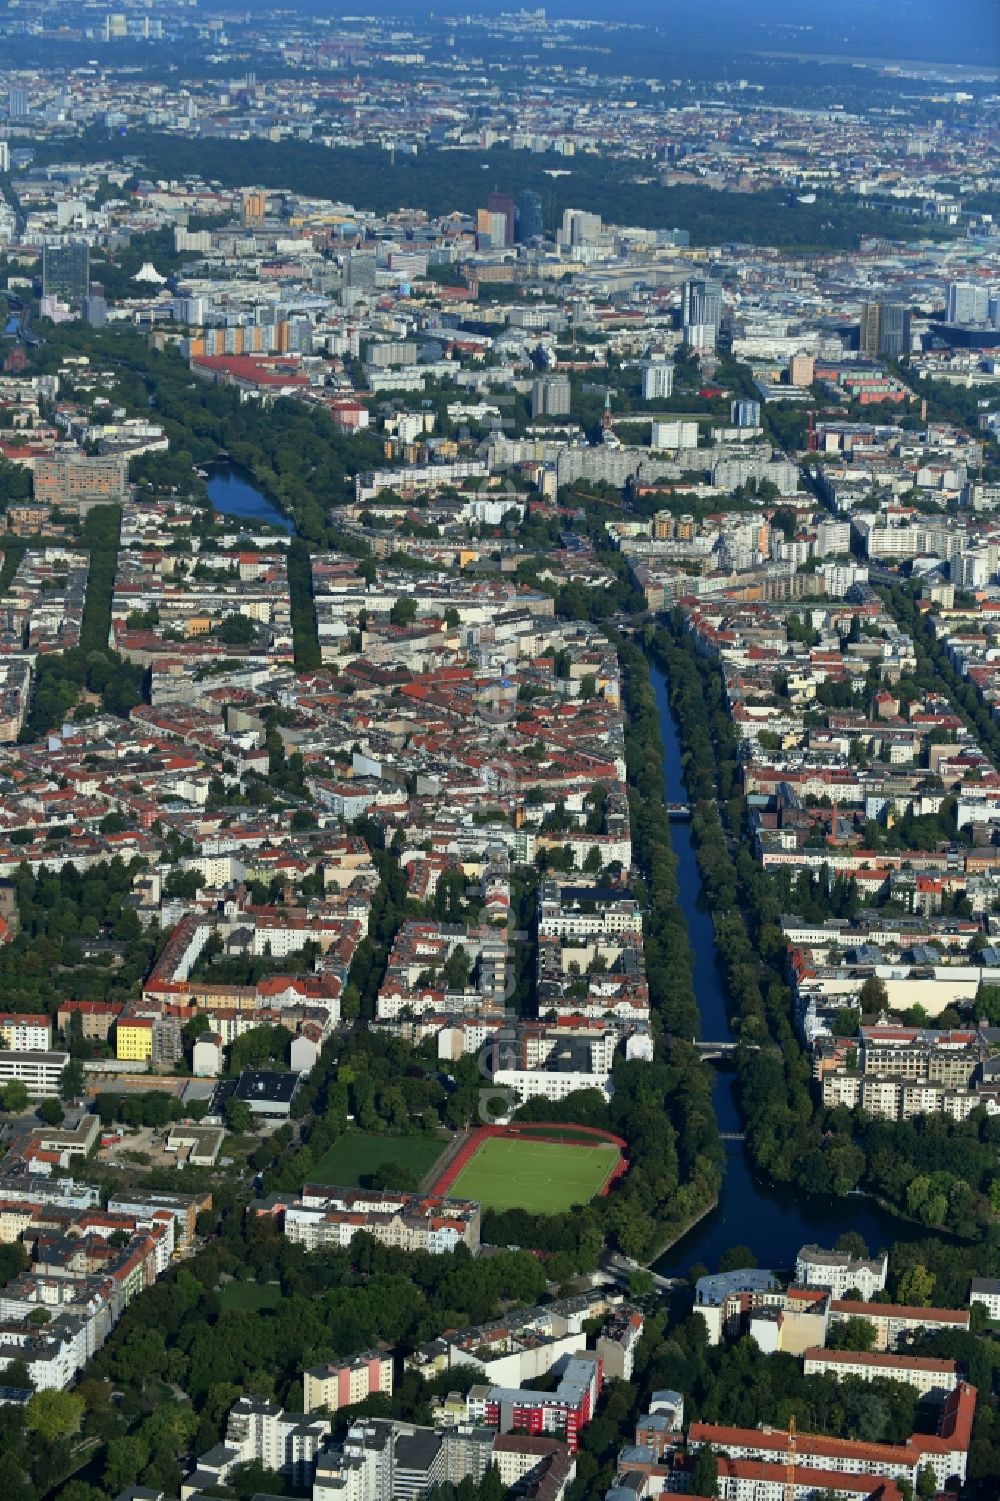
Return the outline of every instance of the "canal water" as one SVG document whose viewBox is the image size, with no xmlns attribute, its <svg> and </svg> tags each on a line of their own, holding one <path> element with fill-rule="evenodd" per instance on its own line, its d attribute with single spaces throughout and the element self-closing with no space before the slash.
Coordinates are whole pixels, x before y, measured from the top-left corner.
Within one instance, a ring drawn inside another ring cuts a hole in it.
<svg viewBox="0 0 1000 1501">
<path fill-rule="evenodd" d="M 717 1208 L 668 1251 L 656 1265 L 666 1275 L 684 1274 L 698 1261 L 715 1270 L 722 1252 L 739 1243 L 749 1246 L 760 1265 L 783 1270 L 793 1266 L 798 1248 L 809 1241 L 829 1245 L 845 1229 L 859 1231 L 873 1251 L 894 1241 L 921 1237 L 922 1229 L 894 1217 L 862 1197 L 811 1199 L 783 1186 L 756 1179 L 742 1142 L 725 1143 L 726 1168 Z M 734 1036 L 728 1022 L 724 980 L 717 964 L 712 918 L 700 895 L 701 882 L 689 823 L 671 823 L 672 844 L 678 860 L 679 901 L 687 922 L 693 959 L 693 976 L 703 1038 L 718 1041 Z M 226 460 L 210 467 L 207 489 L 214 510 L 253 522 L 269 522 L 292 535 L 293 525 L 254 484 L 251 474 Z M 649 663 L 659 711 L 664 753 L 664 799 L 681 801 L 687 796 L 683 780 L 680 740 L 668 702 L 666 676 L 654 662 Z M 716 1068 L 712 1099 L 721 1132 L 740 1132 L 743 1126 L 735 1096 L 735 1075 L 724 1068 Z"/>
<path fill-rule="evenodd" d="M 290 535 L 294 533 L 294 525 L 255 485 L 249 472 L 229 461 L 219 461 L 209 467 L 207 485 L 208 496 L 215 511 L 243 519 L 252 523 L 270 523 Z"/>
<path fill-rule="evenodd" d="M 726 1167 L 718 1207 L 658 1260 L 655 1269 L 666 1275 L 684 1274 L 699 1261 L 715 1272 L 721 1253 L 737 1244 L 750 1246 L 760 1266 L 777 1269 L 793 1268 L 798 1247 L 809 1242 L 830 1245 L 846 1229 L 859 1232 L 873 1251 L 897 1241 L 922 1238 L 921 1228 L 893 1216 L 862 1196 L 809 1198 L 786 1187 L 756 1179 L 743 1143 L 727 1142 Z M 701 1037 L 719 1042 L 734 1037 L 728 1021 L 724 979 L 717 963 L 712 918 L 701 897 L 701 884 L 690 824 L 671 823 L 672 844 L 678 860 L 679 901 L 688 925 L 693 961 L 694 988 L 701 1019 Z M 685 800 L 680 741 L 668 700 L 666 676 L 653 661 L 649 664 L 658 705 L 664 752 L 665 799 Z M 740 1132 L 743 1128 L 735 1094 L 735 1074 L 717 1066 L 712 1096 L 720 1132 Z"/>
</svg>

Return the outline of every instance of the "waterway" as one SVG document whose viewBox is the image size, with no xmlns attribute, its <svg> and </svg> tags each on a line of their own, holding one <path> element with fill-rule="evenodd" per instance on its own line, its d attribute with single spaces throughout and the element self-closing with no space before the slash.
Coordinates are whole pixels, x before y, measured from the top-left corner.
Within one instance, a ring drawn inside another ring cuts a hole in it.
<svg viewBox="0 0 1000 1501">
<path fill-rule="evenodd" d="M 229 460 L 221 460 L 209 466 L 207 486 L 208 496 L 215 511 L 257 523 L 270 523 L 290 535 L 294 533 L 294 525 L 255 484 L 250 473 Z"/>
<path fill-rule="evenodd" d="M 665 1275 L 685 1274 L 695 1262 L 716 1270 L 720 1255 L 732 1245 L 748 1245 L 761 1266 L 777 1269 L 793 1268 L 798 1247 L 809 1242 L 830 1245 L 846 1229 L 859 1232 L 873 1251 L 897 1241 L 919 1238 L 926 1232 L 882 1210 L 878 1204 L 859 1196 L 810 1198 L 784 1186 L 766 1182 L 755 1177 L 743 1142 L 726 1142 L 726 1167 L 717 1207 L 662 1256 L 654 1268 Z M 693 982 L 701 1020 L 701 1036 L 707 1041 L 727 1041 L 734 1035 L 728 1021 L 725 983 L 717 962 L 712 918 L 701 896 L 701 884 L 690 824 L 673 821 L 670 834 L 678 863 L 679 899 L 688 927 L 693 959 Z M 686 799 L 677 726 L 669 706 L 665 673 L 651 660 L 650 669 L 659 710 L 664 753 L 665 799 Z M 724 1133 L 743 1131 L 735 1092 L 735 1076 L 730 1070 L 716 1066 L 713 1099 L 719 1129 Z"/>
</svg>

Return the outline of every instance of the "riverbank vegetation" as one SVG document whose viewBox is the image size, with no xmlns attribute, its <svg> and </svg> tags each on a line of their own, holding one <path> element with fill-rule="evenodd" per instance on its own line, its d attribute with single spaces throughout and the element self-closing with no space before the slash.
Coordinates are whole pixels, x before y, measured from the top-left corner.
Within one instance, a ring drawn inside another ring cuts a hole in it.
<svg viewBox="0 0 1000 1501">
<path fill-rule="evenodd" d="M 669 674 L 671 703 L 681 734 L 685 778 L 693 807 L 692 830 L 706 897 L 712 911 L 719 959 L 727 982 L 733 1024 L 742 1044 L 738 1059 L 739 1090 L 749 1153 L 757 1171 L 806 1193 L 842 1196 L 858 1189 L 873 1194 L 896 1212 L 934 1231 L 947 1231 L 979 1243 L 971 1264 L 951 1248 L 966 1274 L 1000 1269 L 1000 1176 L 996 1156 L 1000 1124 L 980 1111 L 961 1124 L 938 1114 L 904 1122 L 878 1121 L 843 1107 L 824 1111 L 813 1093 L 810 1063 L 793 1024 L 793 997 L 784 972 L 785 945 L 779 922 L 789 894 L 761 868 L 748 847 L 746 808 L 739 784 L 736 737 L 725 704 L 722 677 L 717 665 L 697 654 L 678 613 L 651 639 L 653 653 Z"/>
<path fill-rule="evenodd" d="M 116 398 L 134 414 L 142 414 L 162 423 L 170 444 L 170 455 L 188 456 L 191 465 L 209 465 L 222 451 L 248 471 L 267 496 L 293 521 L 300 536 L 318 546 L 338 545 L 359 556 L 368 553 L 364 545 L 346 538 L 328 523 L 329 509 L 354 498 L 353 476 L 360 470 L 375 467 L 384 460 L 382 447 L 374 433 L 352 435 L 338 431 L 326 409 L 286 397 L 267 405 L 260 401 L 243 402 L 233 388 L 196 378 L 176 348 L 152 349 L 143 336 L 131 329 L 115 327 L 97 331 L 79 323 L 47 327 L 45 340 L 32 355 L 32 369 L 45 373 L 57 370 L 68 354 L 84 353 L 115 368 Z M 162 473 L 140 459 L 138 476 L 162 485 Z M 191 498 L 181 472 L 175 474 L 174 483 L 185 486 L 184 500 Z"/>
</svg>

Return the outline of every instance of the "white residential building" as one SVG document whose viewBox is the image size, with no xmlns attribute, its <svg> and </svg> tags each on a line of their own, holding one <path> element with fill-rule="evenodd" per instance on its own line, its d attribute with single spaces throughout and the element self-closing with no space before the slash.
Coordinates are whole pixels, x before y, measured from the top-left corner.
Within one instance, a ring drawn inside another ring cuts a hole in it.
<svg viewBox="0 0 1000 1501">
<path fill-rule="evenodd" d="M 801 1247 L 796 1259 L 795 1282 L 801 1286 L 826 1289 L 836 1298 L 843 1298 L 853 1290 L 867 1301 L 885 1288 L 888 1266 L 887 1254 L 872 1259 L 854 1258 L 847 1253 L 824 1249 L 814 1244 Z"/>
<path fill-rule="evenodd" d="M 954 1361 L 913 1355 L 848 1351 L 813 1347 L 803 1352 L 805 1376 L 829 1374 L 839 1381 L 849 1376 L 868 1381 L 881 1377 L 911 1384 L 922 1395 L 942 1391 L 953 1391 L 958 1383 L 957 1367 Z"/>
<path fill-rule="evenodd" d="M 0 1055 L 0 1088 L 15 1080 L 23 1082 L 32 1098 L 57 1097 L 61 1078 L 69 1059 L 69 1053 L 60 1051 L 23 1051 L 1 1050 Z"/>
</svg>

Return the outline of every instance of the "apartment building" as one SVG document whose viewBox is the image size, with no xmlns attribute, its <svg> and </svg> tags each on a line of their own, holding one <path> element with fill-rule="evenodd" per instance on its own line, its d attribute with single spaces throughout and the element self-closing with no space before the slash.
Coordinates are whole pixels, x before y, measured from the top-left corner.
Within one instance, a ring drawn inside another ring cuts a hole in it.
<svg viewBox="0 0 1000 1501">
<path fill-rule="evenodd" d="M 834 1325 L 853 1319 L 862 1319 L 871 1325 L 875 1332 L 875 1350 L 881 1352 L 896 1350 L 908 1334 L 930 1332 L 941 1329 L 967 1331 L 969 1327 L 969 1310 L 917 1307 L 904 1305 L 878 1304 L 853 1300 L 835 1299 L 830 1302 L 830 1324 Z"/>
<path fill-rule="evenodd" d="M 985 1307 L 988 1318 L 992 1320 L 1000 1320 L 1000 1279 L 974 1278 L 971 1283 L 969 1303 L 971 1307 L 977 1304 Z"/>
<path fill-rule="evenodd" d="M 47 1052 L 51 1046 L 51 1021 L 47 1017 L 38 1014 L 4 1013 L 0 1015 L 0 1046 L 7 1050 L 17 1052 Z"/>
<path fill-rule="evenodd" d="M 553 1392 L 536 1392 L 527 1388 L 475 1385 L 466 1394 L 466 1417 L 470 1422 L 486 1425 L 503 1433 L 521 1430 L 533 1435 L 556 1435 L 564 1440 L 571 1454 L 577 1452 L 580 1432 L 593 1417 L 604 1381 L 603 1364 L 599 1354 L 582 1352 L 565 1363 L 559 1384 Z"/>
<path fill-rule="evenodd" d="M 849 1254 L 826 1249 L 811 1244 L 801 1247 L 796 1260 L 795 1281 L 799 1286 L 826 1289 L 834 1298 L 843 1298 L 852 1290 L 856 1290 L 859 1296 L 867 1300 L 885 1289 L 888 1266 L 887 1253 L 877 1258 L 853 1258 Z"/>
<path fill-rule="evenodd" d="M 212 1208 L 212 1195 L 206 1194 L 170 1193 L 158 1190 L 123 1192 L 110 1197 L 108 1204 L 109 1213 L 139 1216 L 156 1212 L 169 1214 L 175 1222 L 176 1241 L 179 1248 L 186 1248 L 195 1237 L 197 1215 Z"/>
<path fill-rule="evenodd" d="M 936 1435 L 914 1433 L 903 1444 L 876 1443 L 832 1438 L 819 1434 L 798 1434 L 796 1446 L 796 1468 L 801 1479 L 805 1471 L 816 1470 L 853 1473 L 915 1484 L 921 1470 L 929 1466 L 940 1486 L 956 1478 L 964 1484 L 977 1390 L 963 1381 L 945 1398 Z M 774 1428 L 746 1429 L 721 1424 L 694 1423 L 688 1431 L 688 1448 L 694 1452 L 709 1444 L 716 1453 L 738 1461 L 763 1462 L 783 1467 L 789 1446 L 789 1433 Z"/>
<path fill-rule="evenodd" d="M 383 1351 L 366 1351 L 345 1359 L 316 1366 L 305 1370 L 303 1374 L 304 1404 L 306 1414 L 321 1409 L 333 1414 L 343 1407 L 354 1405 L 377 1391 L 391 1396 L 393 1388 L 393 1356 Z"/>
<path fill-rule="evenodd" d="M 967 1088 L 984 1055 L 984 1048 L 975 1030 L 940 1030 L 879 1026 L 860 1028 L 862 1064 L 865 1075 L 894 1075 L 908 1081 L 926 1081 L 946 1087 Z"/>
<path fill-rule="evenodd" d="M 622 1293 L 612 1288 L 559 1299 L 549 1304 L 512 1310 L 503 1319 L 445 1334 L 413 1351 L 404 1361 L 405 1368 L 417 1370 L 427 1379 L 460 1366 L 476 1365 L 488 1381 L 499 1385 L 520 1385 L 545 1375 L 561 1360 L 585 1348 L 587 1321 L 605 1317 L 605 1330 L 614 1337 L 623 1316 L 636 1312 L 625 1307 Z"/>
<path fill-rule="evenodd" d="M 936 1392 L 953 1391 L 959 1382 L 956 1361 L 911 1355 L 833 1350 L 814 1347 L 803 1352 L 805 1376 L 831 1374 L 837 1381 L 849 1376 L 867 1381 L 883 1378 L 901 1381 L 913 1386 L 923 1396 Z"/>
<path fill-rule="evenodd" d="M 120 455 L 90 457 L 76 450 L 40 455 L 35 461 L 33 471 L 34 500 L 62 509 L 75 510 L 83 514 L 93 506 L 123 501 L 127 493 L 127 459 Z"/>
<path fill-rule="evenodd" d="M 478 1250 L 481 1216 L 479 1203 L 451 1198 L 321 1185 L 306 1185 L 299 1200 L 289 1200 L 279 1195 L 250 1207 L 257 1214 L 276 1214 L 282 1218 L 285 1237 L 311 1251 L 328 1246 L 347 1247 L 358 1232 L 370 1233 L 382 1244 L 404 1250 L 421 1250 L 436 1254 L 451 1252 L 459 1243 Z"/>
<path fill-rule="evenodd" d="M 441 1484 L 458 1485 L 464 1478 L 480 1481 L 492 1463 L 496 1435 L 492 1429 L 465 1424 L 433 1428 L 385 1419 L 366 1419 L 351 1426 L 341 1448 L 329 1447 L 318 1457 L 313 1484 L 313 1501 L 416 1501 Z"/>
<path fill-rule="evenodd" d="M 116 1023 L 115 1034 L 116 1058 L 123 1061 L 138 1061 L 147 1062 L 152 1058 L 154 1038 L 154 1022 L 152 1018 L 129 1015 L 122 1015 Z"/>
<path fill-rule="evenodd" d="M 123 1009 L 122 1003 L 71 1000 L 61 1003 L 56 1015 L 57 1026 L 64 1034 L 77 1017 L 81 1035 L 85 1040 L 106 1041 Z"/>
<path fill-rule="evenodd" d="M 241 1397 L 229 1412 L 225 1439 L 198 1458 L 196 1470 L 181 1484 L 181 1501 L 201 1491 L 224 1485 L 234 1469 L 243 1464 L 256 1463 L 285 1476 L 294 1488 L 303 1489 L 311 1485 L 317 1457 L 329 1437 L 331 1429 L 329 1419 L 300 1413 L 287 1412 L 270 1402 L 254 1397 Z"/>
</svg>

